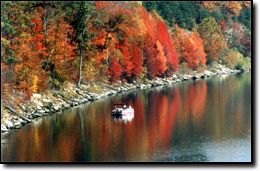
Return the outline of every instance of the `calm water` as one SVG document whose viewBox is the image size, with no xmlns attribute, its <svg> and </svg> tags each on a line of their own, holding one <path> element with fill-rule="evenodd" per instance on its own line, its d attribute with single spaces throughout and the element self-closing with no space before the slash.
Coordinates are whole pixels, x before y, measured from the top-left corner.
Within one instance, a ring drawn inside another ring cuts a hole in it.
<svg viewBox="0 0 260 171">
<path fill-rule="evenodd" d="M 1 137 L 8 142 L 1 145 L 1 155 L 2 161 L 179 161 L 203 161 L 246 162 L 251 161 L 251 77 L 250 73 L 239 75 L 235 75 L 227 77 L 217 77 L 206 80 L 185 82 L 167 87 L 159 87 L 152 89 L 121 94 L 113 97 L 108 97 L 96 102 L 85 104 L 62 113 L 57 114 L 38 119 L 36 122 Z M 135 110 L 135 117 L 131 120 L 113 119 L 109 112 L 113 109 L 113 104 L 120 102 L 131 104 Z"/>
</svg>

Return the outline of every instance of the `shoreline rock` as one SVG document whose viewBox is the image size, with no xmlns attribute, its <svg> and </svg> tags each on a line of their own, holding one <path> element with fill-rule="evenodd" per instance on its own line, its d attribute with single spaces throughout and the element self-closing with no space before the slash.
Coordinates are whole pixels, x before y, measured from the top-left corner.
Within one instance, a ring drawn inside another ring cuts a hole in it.
<svg viewBox="0 0 260 171">
<path fill-rule="evenodd" d="M 173 76 L 165 78 L 155 78 L 154 80 L 150 80 L 145 83 L 144 82 L 140 83 L 135 82 L 133 83 L 127 83 L 123 85 L 117 86 L 113 85 L 113 86 L 107 84 L 102 86 L 102 91 L 98 93 L 95 93 L 87 91 L 88 85 L 82 85 L 80 89 L 73 85 L 66 89 L 65 88 L 60 91 L 50 94 L 44 94 L 42 95 L 37 93 L 32 95 L 31 100 L 26 104 L 21 105 L 21 110 L 22 112 L 18 114 L 21 115 L 32 120 L 41 117 L 50 115 L 70 108 L 76 106 L 86 103 L 91 102 L 102 99 L 104 97 L 115 95 L 132 90 L 139 90 L 166 85 L 177 84 L 175 83 L 191 80 L 195 81 L 219 75 L 229 75 L 252 71 L 250 70 L 246 71 L 238 70 L 234 70 L 227 68 L 223 67 L 214 72 L 207 70 L 200 73 L 186 74 L 181 75 L 177 76 L 175 73 Z M 1 133 L 6 133 L 13 129 L 18 129 L 29 123 L 28 121 L 13 115 L 9 113 L 10 117 L 4 121 L 1 125 Z M 69 91 L 72 95 L 68 94 Z"/>
</svg>

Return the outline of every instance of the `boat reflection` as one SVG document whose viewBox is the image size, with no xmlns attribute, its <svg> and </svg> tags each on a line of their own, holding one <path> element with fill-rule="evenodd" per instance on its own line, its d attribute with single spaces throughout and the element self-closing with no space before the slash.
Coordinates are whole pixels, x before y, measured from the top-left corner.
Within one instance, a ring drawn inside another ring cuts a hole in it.
<svg viewBox="0 0 260 171">
<path fill-rule="evenodd" d="M 113 120 L 116 122 L 120 121 L 118 122 L 122 121 L 125 122 L 129 122 L 133 120 L 134 116 L 134 114 L 130 114 L 128 115 L 112 115 Z"/>
</svg>

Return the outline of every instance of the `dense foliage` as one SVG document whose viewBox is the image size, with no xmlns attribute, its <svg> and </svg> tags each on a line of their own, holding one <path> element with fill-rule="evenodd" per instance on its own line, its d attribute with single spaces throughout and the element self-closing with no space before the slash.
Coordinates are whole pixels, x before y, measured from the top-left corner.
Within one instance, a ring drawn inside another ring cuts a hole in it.
<svg viewBox="0 0 260 171">
<path fill-rule="evenodd" d="M 251 3 L 246 1 L 227 1 L 223 2 L 217 1 L 183 1 L 161 2 L 157 1 L 117 2 L 102 1 L 96 2 L 91 1 L 71 2 L 48 2 L 44 1 L 18 2 L 7 1 L 1 3 L 1 93 L 8 96 L 14 89 L 24 93 L 28 99 L 34 93 L 50 89 L 60 89 L 65 81 L 74 82 L 79 88 L 82 83 L 100 80 L 114 82 L 119 80 L 130 82 L 142 80 L 146 78 L 162 77 L 169 76 L 178 71 L 180 65 L 185 66 L 194 70 L 213 62 L 223 61 L 228 66 L 234 68 L 246 68 L 250 67 L 251 47 Z"/>
</svg>

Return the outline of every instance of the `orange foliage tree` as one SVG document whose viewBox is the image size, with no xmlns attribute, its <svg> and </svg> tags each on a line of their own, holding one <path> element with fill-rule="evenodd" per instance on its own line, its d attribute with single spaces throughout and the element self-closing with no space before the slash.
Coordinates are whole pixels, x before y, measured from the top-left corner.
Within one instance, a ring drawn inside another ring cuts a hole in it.
<svg viewBox="0 0 260 171">
<path fill-rule="evenodd" d="M 240 14 L 240 10 L 242 9 L 241 4 L 240 2 L 236 1 L 229 1 L 226 6 L 228 10 L 229 10 L 234 14 L 237 16 L 241 15 Z"/>
<path fill-rule="evenodd" d="M 50 20 L 48 25 L 46 41 L 47 46 L 46 50 L 48 55 L 46 56 L 45 60 L 45 64 L 44 68 L 50 73 L 53 79 L 58 79 L 61 81 L 66 80 L 70 80 L 70 78 L 72 78 L 74 66 L 73 65 L 73 61 L 75 58 L 74 49 L 75 51 L 75 46 L 73 46 L 67 35 L 71 35 L 73 31 L 72 27 L 67 23 L 66 23 L 62 17 L 59 17 L 59 18 Z"/>
<path fill-rule="evenodd" d="M 202 1 L 201 4 L 202 6 L 210 11 L 214 11 L 217 7 L 215 1 Z"/>
<path fill-rule="evenodd" d="M 195 69 L 200 65 L 204 65 L 206 62 L 206 54 L 204 50 L 204 46 L 203 41 L 200 37 L 197 31 L 193 31 L 190 33 L 189 34 L 184 31 L 183 29 L 179 28 L 177 24 L 176 24 L 174 28 L 173 36 L 173 40 L 178 54 L 180 58 L 180 61 L 183 62 L 187 63 L 188 67 Z"/>
<path fill-rule="evenodd" d="M 41 62 L 44 56 L 46 55 L 44 51 L 45 49 L 42 44 L 43 37 L 42 28 L 42 21 L 41 16 L 42 18 L 41 7 L 35 13 L 33 18 L 31 20 L 32 26 L 28 32 L 24 31 L 20 36 L 15 38 L 15 42 L 14 47 L 15 55 L 17 58 L 17 63 L 15 66 L 15 72 L 17 75 L 17 88 L 23 91 L 27 94 L 27 99 L 34 93 L 43 89 L 47 88 L 46 80 L 46 76 L 45 72 L 41 69 Z"/>
<path fill-rule="evenodd" d="M 200 36 L 197 31 L 193 31 L 189 36 L 190 36 L 189 40 L 192 46 L 191 50 L 192 60 L 193 61 L 189 62 L 191 67 L 191 68 L 195 69 L 198 65 L 202 64 L 202 65 L 206 64 L 206 54 L 204 49 L 204 45 L 203 41 L 200 37 Z"/>
</svg>

